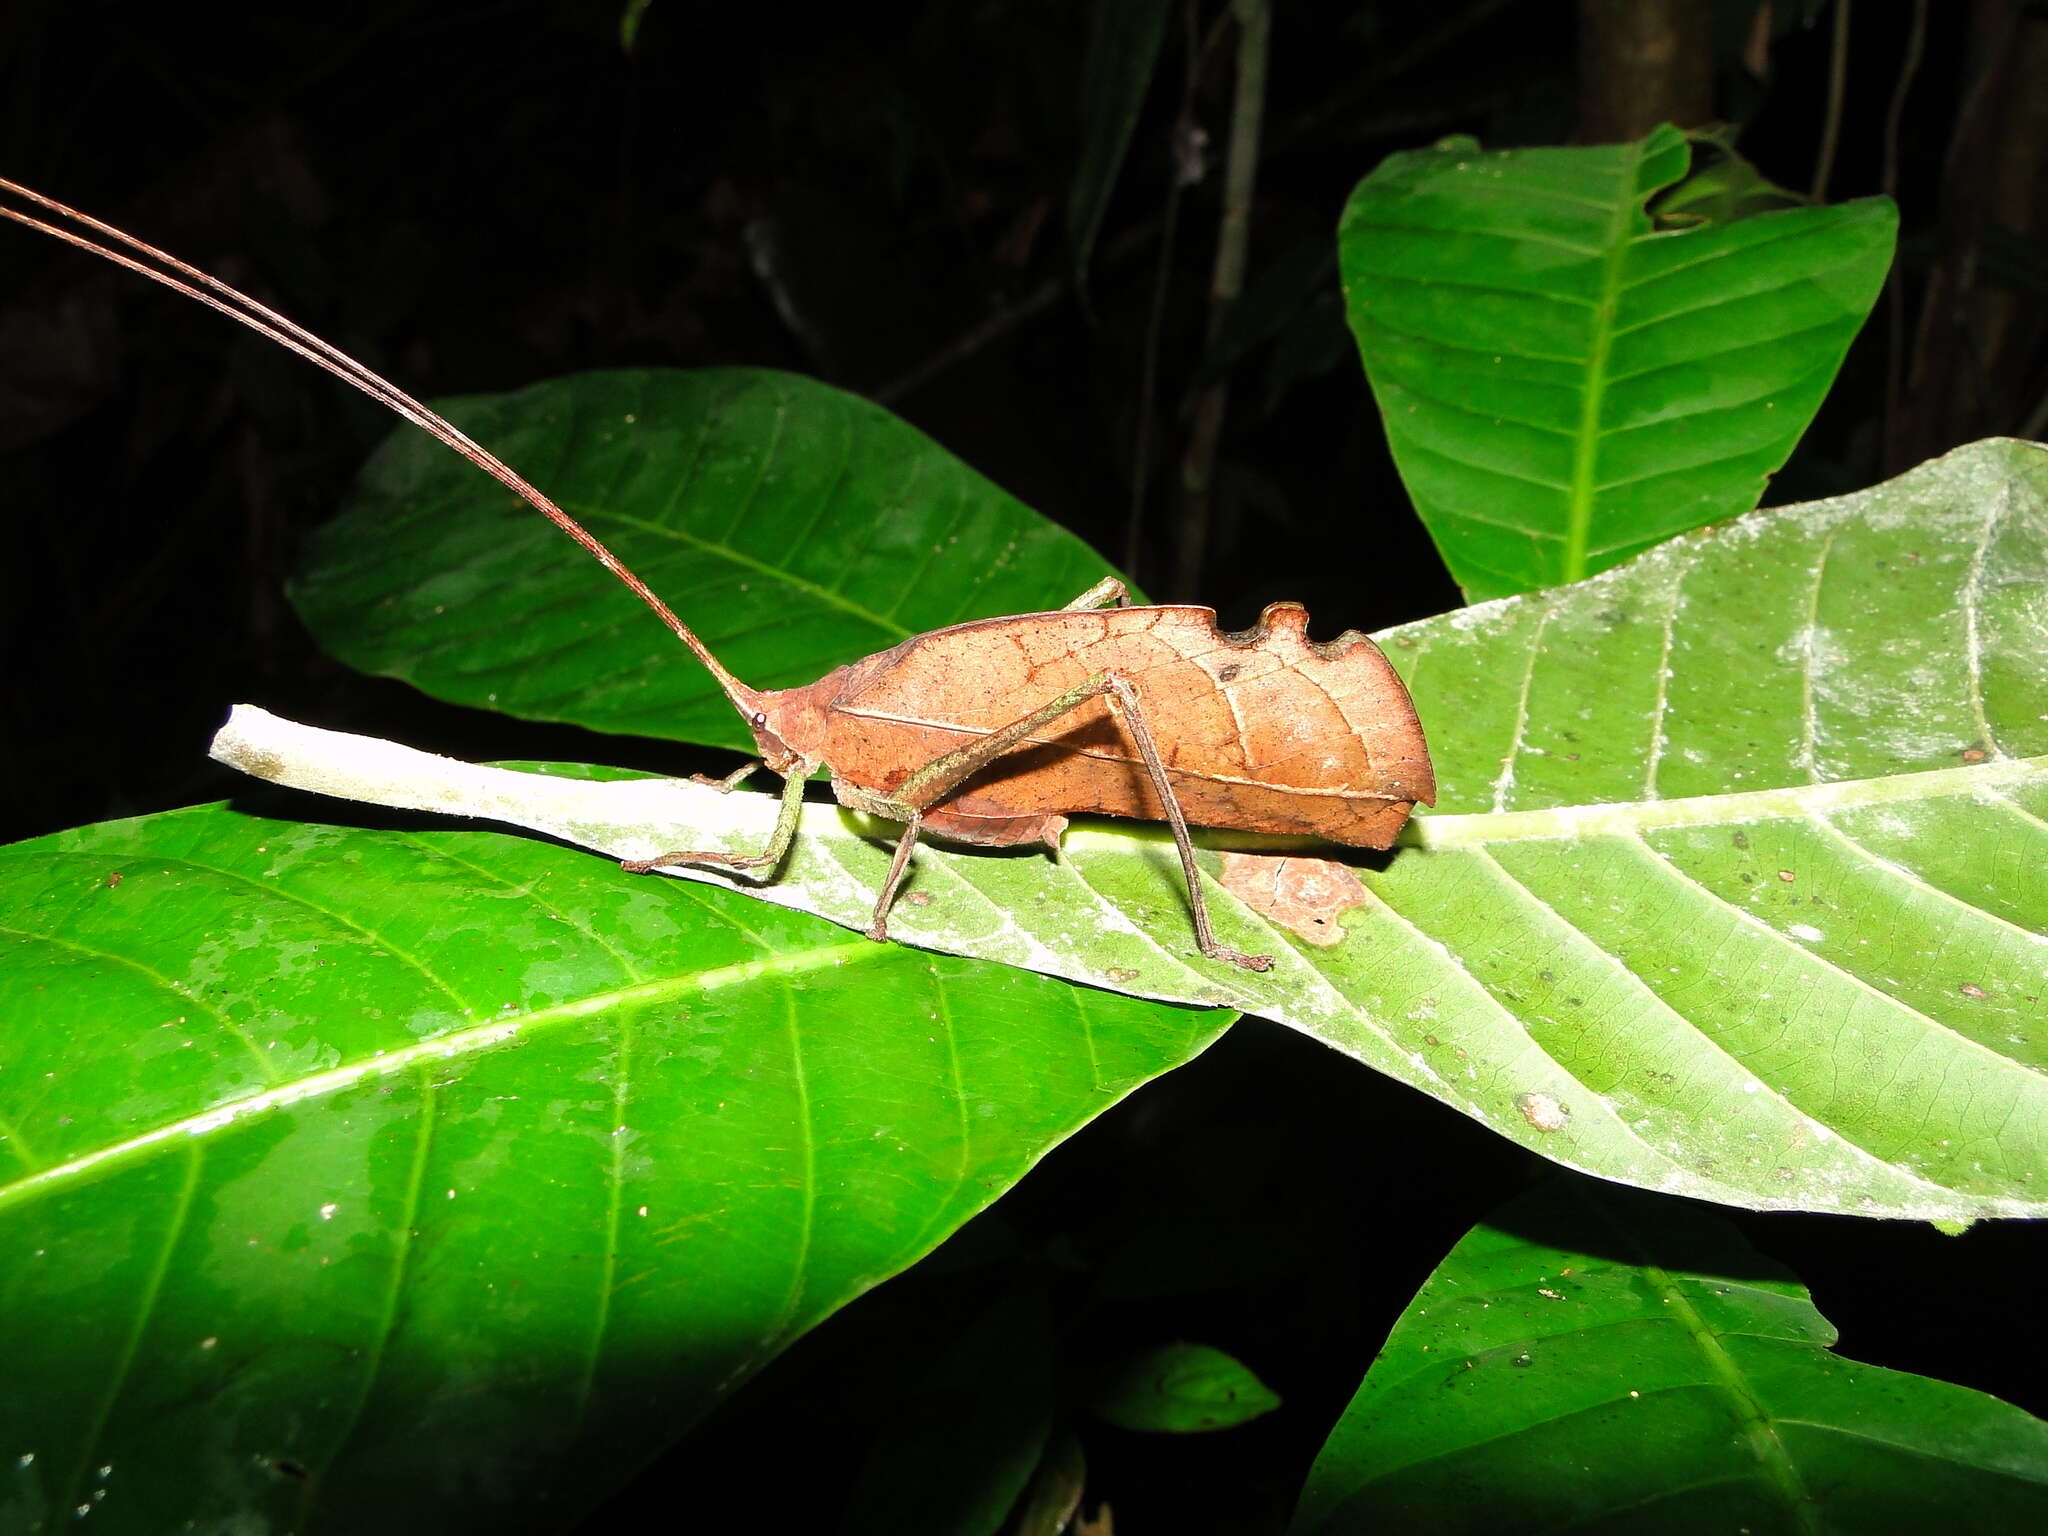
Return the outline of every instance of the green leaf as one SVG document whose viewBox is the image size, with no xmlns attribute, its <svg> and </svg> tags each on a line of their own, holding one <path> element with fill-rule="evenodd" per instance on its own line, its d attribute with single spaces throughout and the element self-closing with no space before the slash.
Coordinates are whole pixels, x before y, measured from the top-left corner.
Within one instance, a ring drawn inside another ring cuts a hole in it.
<svg viewBox="0 0 2048 1536">
<path fill-rule="evenodd" d="M 1316 1462 L 1291 1530 L 1298 1536 L 1499 1530 L 1805 1533 L 1961 1529 L 1995 1532 L 2048 1529 L 2048 1425 L 1990 1395 L 1832 1354 L 1836 1334 L 1791 1273 L 1757 1255 L 1726 1221 L 1679 1203 L 1558 1178 L 1510 1204 L 1461 1240 L 1411 1302 Z"/>
<path fill-rule="evenodd" d="M 496 1531 L 560 1528 L 821 1318 L 927 1252 L 1058 1142 L 1135 1086 L 1202 1049 L 1225 1020 L 870 941 L 727 892 L 625 876 L 598 860 L 532 839 L 470 831 L 409 832 L 303 825 L 210 807 L 87 828 L 0 851 L 0 1528 L 51 1528 L 83 1507 L 108 1531 L 413 1529 Z"/>
<path fill-rule="evenodd" d="M 1111 572 L 1084 543 L 1036 515 L 886 410 L 820 383 L 761 369 L 587 373 L 505 395 L 439 403 L 449 418 L 553 496 L 667 600 L 733 672 L 755 688 L 808 683 L 832 667 L 962 619 L 1056 607 Z M 619 582 L 532 509 L 426 435 L 405 428 L 373 457 L 348 508 L 313 540 L 292 598 L 320 643 L 354 668 L 401 678 L 444 700 L 607 731 L 752 749 L 752 736 L 702 669 Z"/>
<path fill-rule="evenodd" d="M 627 0 L 620 14 L 619 30 L 621 52 L 629 56 L 635 52 L 639 31 L 646 13 L 651 7 L 653 0 Z"/>
<path fill-rule="evenodd" d="M 1164 0 L 1095 0 L 1082 86 L 1082 151 L 1069 195 L 1068 213 L 1073 264 L 1080 285 L 1085 288 L 1091 254 L 1129 149 L 1129 144 L 1158 63 L 1169 4 Z"/>
<path fill-rule="evenodd" d="M 1313 866 L 1330 905 L 1291 929 L 1261 893 L 1283 874 L 1270 859 L 1235 863 L 1211 899 L 1223 944 L 1278 957 L 1269 975 L 1197 959 L 1178 870 L 1163 828 L 1079 825 L 1058 860 L 921 846 L 889 930 L 899 939 L 1143 995 L 1229 1006 L 1287 1022 L 1563 1164 L 1621 1182 L 1738 1205 L 1939 1220 L 2044 1214 L 2048 1168 L 2048 880 L 2048 453 L 1997 440 L 1959 450 L 1869 493 L 1766 512 L 1667 545 L 1582 584 L 1451 613 L 1382 636 L 1429 730 L 1441 798 L 1390 855 Z M 616 818 L 544 779 L 506 774 L 469 808 L 632 858 L 672 845 L 760 847 L 775 813 L 772 798 L 662 782 L 617 786 Z M 786 867 L 755 894 L 862 928 L 888 867 L 890 828 L 813 804 Z"/>
<path fill-rule="evenodd" d="M 1468 139 L 1390 157 L 1356 188 L 1339 225 L 1340 262 L 1354 331 L 1404 483 L 1454 576 L 1475 601 L 1579 580 L 1684 531 L 1752 509 L 1805 430 L 1880 289 L 1895 244 L 1896 210 L 1882 197 L 1663 231 L 1653 229 L 1644 205 L 1686 175 L 1690 152 L 1682 134 L 1662 126 L 1637 144 L 1482 152 Z"/>
<path fill-rule="evenodd" d="M 1177 1342 L 1141 1352 L 1115 1366 L 1098 1385 L 1089 1405 L 1095 1414 L 1119 1428 L 1135 1431 L 1184 1434 L 1229 1429 L 1256 1419 L 1280 1406 L 1280 1398 L 1239 1361 L 1219 1349 L 1197 1343 Z"/>
</svg>

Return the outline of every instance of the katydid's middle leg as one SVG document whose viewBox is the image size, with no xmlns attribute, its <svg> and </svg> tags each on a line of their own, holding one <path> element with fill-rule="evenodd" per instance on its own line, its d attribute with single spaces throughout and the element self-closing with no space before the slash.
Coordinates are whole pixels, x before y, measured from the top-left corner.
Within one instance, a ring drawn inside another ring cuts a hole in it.
<svg viewBox="0 0 2048 1536">
<path fill-rule="evenodd" d="M 1226 961 L 1243 969 L 1263 972 L 1271 968 L 1273 956 L 1247 954 L 1224 947 L 1214 939 L 1188 826 L 1149 727 L 1140 708 L 1136 688 L 1123 676 L 1110 673 L 1106 678 L 1109 696 L 1114 699 L 1152 780 L 1154 790 L 1165 809 L 1187 885 L 1192 919 L 1198 947 L 1206 957 Z"/>
</svg>

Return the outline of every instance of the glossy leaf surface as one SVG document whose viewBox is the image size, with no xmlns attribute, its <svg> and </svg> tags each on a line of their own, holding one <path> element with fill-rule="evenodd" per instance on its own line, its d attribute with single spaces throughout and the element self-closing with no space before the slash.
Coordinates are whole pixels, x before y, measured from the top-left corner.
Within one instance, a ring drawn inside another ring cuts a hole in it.
<svg viewBox="0 0 2048 1536">
<path fill-rule="evenodd" d="M 822 1317 L 924 1254 L 1068 1133 L 1213 1038 L 1226 1020 L 867 940 L 724 891 L 622 876 L 614 865 L 531 839 L 484 832 L 371 830 L 291 823 L 210 807 L 86 829 L 0 850 L 0 1531 L 55 1529 L 82 1509 L 105 1531 L 499 1531 L 560 1526 Z"/>
<path fill-rule="evenodd" d="M 440 403 L 446 415 L 565 507 L 667 601 L 739 678 L 758 689 L 793 686 L 923 631 L 971 618 L 1057 607 L 1111 572 L 1098 556 L 885 410 L 821 383 L 763 369 L 596 372 L 543 383 L 513 394 Z M 323 647 L 360 670 L 402 678 L 436 697 L 529 718 L 751 750 L 751 736 L 704 671 L 633 595 L 540 515 L 422 432 L 397 432 L 367 465 L 352 503 L 311 545 L 292 598 Z"/>
<path fill-rule="evenodd" d="M 1989 1395 L 1834 1354 L 1835 1332 L 1791 1273 L 1757 1254 L 1728 1223 L 1694 1207 L 1572 1180 L 1555 1180 L 1508 1206 L 1457 1244 L 1405 1311 L 1318 1459 L 1291 1529 L 1299 1536 L 1421 1532 L 1751 1532 L 1763 1536 L 1931 1530 L 2022 1531 L 2048 1527 L 2048 1425 Z"/>
<path fill-rule="evenodd" d="M 1663 126 L 1635 144 L 1483 152 L 1469 139 L 1391 156 L 1356 188 L 1339 225 L 1340 261 L 1352 324 L 1401 475 L 1453 575 L 1475 601 L 1577 581 L 1681 532 L 1752 509 L 1805 430 L 1878 293 L 1893 254 L 1897 212 L 1884 198 L 1655 228 L 1645 204 L 1686 175 L 1691 152 L 1683 134 Z"/>
<path fill-rule="evenodd" d="M 1062 860 L 921 847 L 890 931 L 904 940 L 1141 994 L 1255 1011 L 1302 1029 L 1561 1163 L 1626 1183 L 1746 1206 L 1946 1219 L 2042 1214 L 2048 1181 L 2048 881 L 2048 452 L 1995 440 L 1966 448 L 1865 494 L 1771 511 L 1672 543 L 1586 583 L 1452 613 L 1380 637 L 1411 686 L 1435 759 L 1441 799 L 1388 857 L 1322 866 L 1327 904 L 1312 921 L 1270 900 L 1274 876 L 1256 859 L 1210 892 L 1222 943 L 1279 957 L 1263 976 L 1196 959 L 1172 847 L 1158 827 L 1094 824 L 1070 833 Z M 580 805 L 537 812 L 525 823 L 629 857 L 652 855 L 682 827 L 696 846 L 760 847 L 774 812 L 770 798 L 660 783 L 633 787 L 609 830 Z M 862 928 L 888 867 L 890 829 L 814 804 L 780 877 L 755 894 Z"/>
</svg>

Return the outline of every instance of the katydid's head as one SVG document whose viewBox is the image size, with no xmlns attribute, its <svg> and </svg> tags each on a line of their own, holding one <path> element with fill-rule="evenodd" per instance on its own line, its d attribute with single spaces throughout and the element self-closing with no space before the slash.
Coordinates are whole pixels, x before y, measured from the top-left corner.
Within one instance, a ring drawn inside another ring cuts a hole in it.
<svg viewBox="0 0 2048 1536">
<path fill-rule="evenodd" d="M 759 755 L 769 768 L 786 776 L 796 770 L 807 776 L 813 767 L 830 759 L 831 703 L 848 669 L 839 668 L 810 684 L 784 690 L 756 692 L 742 688 L 735 699 L 754 736 Z"/>
<path fill-rule="evenodd" d="M 749 705 L 742 705 L 742 711 L 755 740 L 756 750 L 763 762 L 770 770 L 786 775 L 804 756 L 785 742 L 777 730 L 773 703 L 776 696 L 772 694 L 751 694 Z"/>
</svg>

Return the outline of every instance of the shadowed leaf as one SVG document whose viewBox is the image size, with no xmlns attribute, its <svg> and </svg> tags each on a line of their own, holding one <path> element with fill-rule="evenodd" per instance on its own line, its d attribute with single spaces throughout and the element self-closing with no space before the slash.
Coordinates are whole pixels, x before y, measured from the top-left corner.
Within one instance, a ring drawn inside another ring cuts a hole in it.
<svg viewBox="0 0 2048 1536">
<path fill-rule="evenodd" d="M 1298 1536 L 1511 1530 L 1802 1533 L 1928 1530 L 2025 1531 L 2048 1525 L 2048 1425 L 1984 1393 L 1847 1359 L 1831 1350 L 1837 1335 L 1790 1272 L 1756 1254 L 1730 1224 L 1693 1206 L 1560 1178 L 1515 1201 L 1465 1237 L 1415 1296 L 1317 1460 L 1291 1530 Z"/>
</svg>

